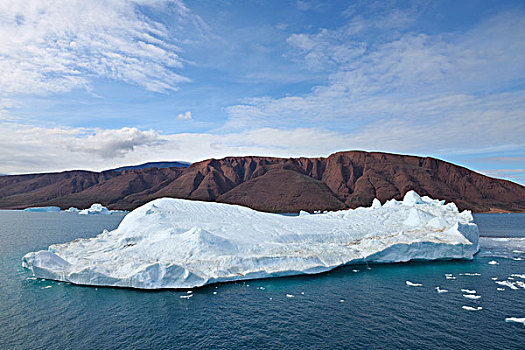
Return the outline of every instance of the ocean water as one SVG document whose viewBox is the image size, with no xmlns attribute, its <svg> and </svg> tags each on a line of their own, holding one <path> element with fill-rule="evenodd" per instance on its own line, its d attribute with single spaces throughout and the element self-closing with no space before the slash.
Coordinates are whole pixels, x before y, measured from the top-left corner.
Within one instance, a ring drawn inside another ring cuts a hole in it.
<svg viewBox="0 0 525 350">
<path fill-rule="evenodd" d="M 21 267 L 21 257 L 28 252 L 46 248 L 49 244 L 65 242 L 81 237 L 90 237 L 118 225 L 124 215 L 100 216 L 84 216 L 68 213 L 37 213 L 14 211 L 0 211 L 0 349 L 229 349 L 233 348 L 298 349 L 525 349 L 525 324 L 505 321 L 508 317 L 525 318 L 525 289 L 520 287 L 516 290 L 496 284 L 493 278 L 508 282 L 525 281 L 523 277 L 511 276 L 525 274 L 525 214 L 482 214 L 474 216 L 483 236 L 481 252 L 471 261 L 414 262 L 398 264 L 345 266 L 323 274 L 220 284 L 194 289 L 191 298 L 180 298 L 189 295 L 186 291 L 145 291 L 129 289 L 83 287 L 57 282 L 32 279 L 30 272 Z M 461 289 L 476 290 L 477 300 L 466 299 Z M 419 287 L 406 286 L 406 281 L 423 284 Z M 437 293 L 435 287 L 447 289 L 449 293 Z M 463 306 L 483 309 L 477 311 L 464 310 Z"/>
</svg>

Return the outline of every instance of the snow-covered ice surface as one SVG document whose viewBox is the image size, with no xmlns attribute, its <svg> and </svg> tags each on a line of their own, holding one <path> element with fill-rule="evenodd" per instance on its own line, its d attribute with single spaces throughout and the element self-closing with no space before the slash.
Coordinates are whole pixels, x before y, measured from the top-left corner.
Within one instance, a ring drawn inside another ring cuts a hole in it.
<svg viewBox="0 0 525 350">
<path fill-rule="evenodd" d="M 419 196 L 411 190 L 402 201 L 391 200 L 380 207 L 377 200 L 372 207 L 310 215 L 288 216 L 259 212 L 242 206 L 165 198 L 152 201 L 128 214 L 116 230 L 103 233 L 91 239 L 78 239 L 68 243 L 52 245 L 47 250 L 29 253 L 23 257 L 23 266 L 31 270 L 35 276 L 78 284 L 128 287 L 148 289 L 169 288 L 189 288 L 212 283 L 248 279 L 319 273 L 347 264 L 369 262 L 403 262 L 411 260 L 458 259 L 471 259 L 479 248 L 479 232 L 469 211 L 459 212 L 454 204 Z"/>
</svg>

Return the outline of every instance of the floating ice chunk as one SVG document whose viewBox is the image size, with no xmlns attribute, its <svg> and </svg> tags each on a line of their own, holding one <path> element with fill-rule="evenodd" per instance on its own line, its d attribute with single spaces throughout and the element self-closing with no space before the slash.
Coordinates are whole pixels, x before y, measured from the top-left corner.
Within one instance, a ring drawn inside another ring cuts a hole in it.
<svg viewBox="0 0 525 350">
<path fill-rule="evenodd" d="M 438 286 L 435 288 L 438 293 L 445 293 L 449 291 L 446 289 L 442 289 Z"/>
<path fill-rule="evenodd" d="M 423 284 L 415 283 L 412 282 L 407 280 L 406 283 L 407 286 L 419 287 L 423 286 Z"/>
<path fill-rule="evenodd" d="M 338 300 L 342 303 L 346 300 L 343 299 Z"/>
<path fill-rule="evenodd" d="M 290 294 L 286 294 L 286 297 L 290 298 L 294 298 L 294 295 Z"/>
<path fill-rule="evenodd" d="M 382 206 L 380 201 L 378 200 L 380 199 L 374 198 L 374 200 L 373 200 L 371 208 L 374 209 L 382 208 L 380 207 Z"/>
<path fill-rule="evenodd" d="M 189 294 L 185 295 L 181 295 L 180 298 L 185 299 L 189 299 L 194 296 L 192 295 L 194 294 Z"/>
<path fill-rule="evenodd" d="M 481 276 L 481 274 L 479 273 L 464 273 L 459 275 L 472 276 Z"/>
<path fill-rule="evenodd" d="M 214 290 L 212 294 L 216 295 L 218 293 L 215 291 Z"/>
<path fill-rule="evenodd" d="M 477 295 L 470 294 L 466 294 L 462 296 L 464 296 L 464 297 L 469 299 L 476 300 L 481 298 L 481 296 Z"/>
<path fill-rule="evenodd" d="M 520 287 L 525 289 L 525 283 L 521 281 L 516 281 L 515 283 Z"/>
<path fill-rule="evenodd" d="M 478 306 L 479 307 L 463 306 L 461 307 L 464 309 L 470 311 L 478 311 L 482 310 L 482 307 Z"/>
<path fill-rule="evenodd" d="M 462 292 L 470 294 L 476 294 L 476 290 L 462 289 L 461 290 Z"/>
<path fill-rule="evenodd" d="M 360 270 L 356 269 L 351 270 L 355 273 L 360 272 L 358 271 Z"/>
<path fill-rule="evenodd" d="M 450 280 L 454 280 L 457 278 L 451 274 L 445 274 L 446 279 Z"/>
<path fill-rule="evenodd" d="M 488 264 L 492 265 L 496 265 L 499 264 L 497 261 L 493 260 L 488 263 Z"/>
<path fill-rule="evenodd" d="M 523 279 L 525 279 L 525 274 L 511 274 L 511 276 Z"/>
<path fill-rule="evenodd" d="M 305 293 L 303 292 L 299 293 L 302 295 L 305 295 Z"/>
<path fill-rule="evenodd" d="M 406 206 L 413 206 L 417 204 L 423 204 L 425 203 L 422 199 L 415 191 L 411 190 L 405 194 L 405 195 L 403 199 L 402 204 Z"/>
<path fill-rule="evenodd" d="M 508 281 L 496 281 L 494 282 L 500 285 L 506 286 L 514 290 L 518 290 L 518 287 L 516 287 L 515 283 Z"/>
<path fill-rule="evenodd" d="M 497 291 L 503 291 L 506 289 L 502 288 L 499 288 L 498 286 Z"/>
<path fill-rule="evenodd" d="M 50 285 L 46 286 L 41 288 L 42 289 L 47 289 L 53 287 Z"/>
<path fill-rule="evenodd" d="M 306 211 L 301 210 L 299 213 L 299 216 L 307 216 L 312 215 L 312 214 Z"/>
<path fill-rule="evenodd" d="M 498 280 L 498 279 L 499 278 L 495 277 L 490 278 L 495 281 Z"/>
<path fill-rule="evenodd" d="M 521 323 L 525 325 L 525 318 L 507 317 L 509 318 L 505 318 L 505 322 L 512 322 Z"/>
<path fill-rule="evenodd" d="M 24 266 L 32 270 L 35 276 L 85 285 L 101 285 L 150 289 L 167 288 L 186 289 L 221 282 L 324 272 L 346 264 L 375 262 L 379 263 L 442 259 L 472 259 L 479 248 L 479 234 L 476 224 L 466 216 L 445 210 L 440 206 L 417 204 L 417 208 L 400 205 L 389 208 L 384 206 L 375 210 L 350 210 L 295 217 L 258 212 L 242 206 L 177 199 L 162 198 L 143 205 L 127 215 L 116 230 L 88 239 L 78 239 L 72 242 L 50 246 L 49 250 L 27 254 L 23 259 Z M 442 231 L 428 228 L 425 222 L 407 229 L 403 224 L 412 209 L 417 217 L 444 217 L 449 226 Z"/>
<path fill-rule="evenodd" d="M 109 215 L 112 213 L 107 208 L 98 203 L 93 203 L 90 208 L 79 211 L 78 213 L 82 215 Z"/>
<path fill-rule="evenodd" d="M 48 206 L 44 207 L 34 207 L 26 208 L 22 211 L 31 212 L 60 212 L 60 207 L 54 206 Z"/>
<path fill-rule="evenodd" d="M 516 257 L 518 258 L 513 258 L 513 260 L 517 261 L 521 261 L 524 260 L 520 257 Z"/>
</svg>

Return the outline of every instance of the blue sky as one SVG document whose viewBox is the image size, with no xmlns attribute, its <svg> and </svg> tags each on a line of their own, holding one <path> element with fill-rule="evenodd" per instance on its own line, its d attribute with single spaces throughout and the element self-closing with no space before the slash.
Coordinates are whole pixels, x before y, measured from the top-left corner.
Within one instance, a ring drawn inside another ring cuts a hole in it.
<svg viewBox="0 0 525 350">
<path fill-rule="evenodd" d="M 432 156 L 459 164 L 486 174 L 525 184 L 525 3 L 519 1 L 171 1 L 167 0 L 101 1 L 10 1 L 0 2 L 0 173 L 56 171 L 77 168 L 98 170 L 150 161 L 177 160 L 194 161 L 231 155 L 326 156 L 335 151 L 357 149 Z"/>
</svg>

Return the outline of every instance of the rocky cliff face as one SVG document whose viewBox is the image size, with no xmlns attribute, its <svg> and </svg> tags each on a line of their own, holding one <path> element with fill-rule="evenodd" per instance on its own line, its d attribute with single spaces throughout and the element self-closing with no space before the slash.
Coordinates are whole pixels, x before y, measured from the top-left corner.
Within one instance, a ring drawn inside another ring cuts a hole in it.
<svg viewBox="0 0 525 350">
<path fill-rule="evenodd" d="M 95 201 L 114 209 L 133 209 L 155 198 L 170 197 L 240 204 L 259 210 L 277 212 L 296 212 L 300 210 L 331 210 L 370 205 L 375 196 L 382 201 L 391 198 L 401 199 L 406 192 L 412 189 L 421 194 L 453 201 L 461 208 L 481 212 L 493 210 L 514 211 L 525 211 L 525 187 L 508 181 L 491 178 L 456 165 L 435 159 L 393 154 L 349 151 L 332 154 L 327 158 L 229 157 L 217 160 L 212 159 L 193 164 L 187 168 L 143 169 L 103 172 L 70 171 L 59 173 L 20 175 L 0 177 L 0 208 L 6 209 L 23 208 L 31 206 L 89 207 Z"/>
</svg>

